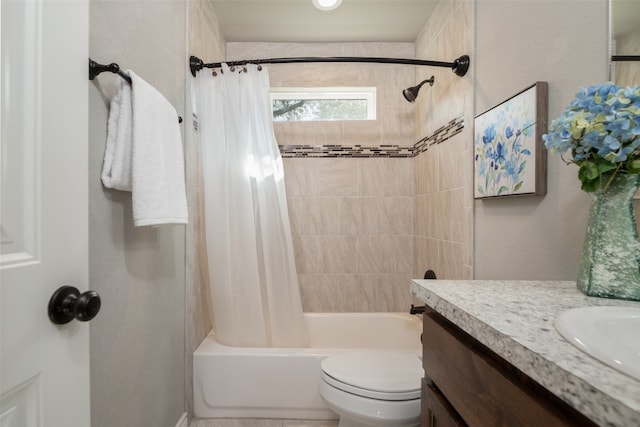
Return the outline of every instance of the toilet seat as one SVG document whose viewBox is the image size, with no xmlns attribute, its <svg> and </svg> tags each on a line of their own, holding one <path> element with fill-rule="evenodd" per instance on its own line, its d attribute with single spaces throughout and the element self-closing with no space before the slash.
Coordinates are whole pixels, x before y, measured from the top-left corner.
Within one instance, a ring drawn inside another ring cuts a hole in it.
<svg viewBox="0 0 640 427">
<path fill-rule="evenodd" d="M 377 400 L 400 401 L 419 399 L 421 392 L 421 379 L 424 374 L 419 357 L 414 353 L 406 352 L 368 351 L 366 352 L 351 352 L 335 355 L 323 360 L 321 364 L 323 381 L 338 389 L 352 394 Z"/>
</svg>

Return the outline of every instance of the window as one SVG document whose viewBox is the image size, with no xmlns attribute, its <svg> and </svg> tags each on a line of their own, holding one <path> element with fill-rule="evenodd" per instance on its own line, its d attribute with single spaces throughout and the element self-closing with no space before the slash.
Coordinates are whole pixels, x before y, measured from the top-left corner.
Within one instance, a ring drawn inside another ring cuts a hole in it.
<svg viewBox="0 0 640 427">
<path fill-rule="evenodd" d="M 314 88 L 272 88 L 271 93 L 273 117 L 273 121 L 321 121 L 344 120 L 376 120 L 376 87 L 316 87 Z"/>
</svg>

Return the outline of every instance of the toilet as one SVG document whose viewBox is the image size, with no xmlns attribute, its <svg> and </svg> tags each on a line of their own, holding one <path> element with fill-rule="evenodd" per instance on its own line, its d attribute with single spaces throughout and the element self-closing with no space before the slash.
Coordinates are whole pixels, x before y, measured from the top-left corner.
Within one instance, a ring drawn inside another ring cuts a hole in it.
<svg viewBox="0 0 640 427">
<path fill-rule="evenodd" d="M 322 371 L 319 389 L 320 394 L 329 407 L 340 416 L 339 427 L 369 427 L 373 426 L 398 427 L 418 426 L 420 422 L 420 408 L 421 379 L 424 375 L 420 358 L 413 352 L 373 351 L 364 351 L 360 352 L 347 352 L 328 357 L 321 362 Z"/>
</svg>

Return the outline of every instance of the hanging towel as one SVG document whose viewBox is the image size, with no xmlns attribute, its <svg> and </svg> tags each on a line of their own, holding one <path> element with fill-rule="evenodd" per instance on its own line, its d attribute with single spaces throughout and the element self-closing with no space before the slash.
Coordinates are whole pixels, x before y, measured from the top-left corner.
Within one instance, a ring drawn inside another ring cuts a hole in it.
<svg viewBox="0 0 640 427">
<path fill-rule="evenodd" d="M 101 178 L 104 186 L 112 189 L 131 192 L 131 141 L 132 119 L 131 86 L 123 79 L 118 79 L 119 86 L 115 95 L 112 99 L 110 107 L 107 130 L 107 139 L 105 151 Z"/>
<path fill-rule="evenodd" d="M 108 125 L 107 143 L 103 167 L 102 182 L 106 187 L 118 190 L 132 192 L 133 218 L 135 226 L 141 226 L 167 224 L 186 224 L 188 219 L 184 175 L 184 163 L 180 130 L 177 119 L 178 115 L 175 109 L 158 91 L 130 70 L 125 70 L 132 80 L 131 86 L 122 81 L 112 101 Z"/>
</svg>

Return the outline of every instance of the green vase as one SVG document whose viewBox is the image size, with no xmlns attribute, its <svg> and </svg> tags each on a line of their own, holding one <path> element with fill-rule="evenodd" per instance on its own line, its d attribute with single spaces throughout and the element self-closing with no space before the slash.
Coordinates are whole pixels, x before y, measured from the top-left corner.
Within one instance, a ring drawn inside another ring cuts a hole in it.
<svg viewBox="0 0 640 427">
<path fill-rule="evenodd" d="M 640 301 L 640 245 L 633 207 L 633 197 L 640 184 L 640 175 L 617 175 L 606 190 L 595 192 L 591 206 L 577 283 L 578 288 L 587 295 L 592 296 Z"/>
</svg>

